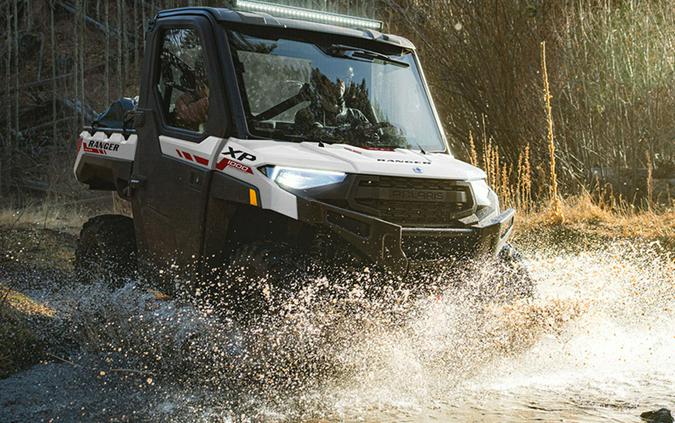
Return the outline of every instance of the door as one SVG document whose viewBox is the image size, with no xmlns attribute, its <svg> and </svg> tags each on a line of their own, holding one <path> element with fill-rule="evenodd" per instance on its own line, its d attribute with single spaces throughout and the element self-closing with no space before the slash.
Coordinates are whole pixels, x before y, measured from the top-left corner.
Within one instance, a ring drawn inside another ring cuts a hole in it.
<svg viewBox="0 0 675 423">
<path fill-rule="evenodd" d="M 211 177 L 217 156 L 222 148 L 227 121 L 224 109 L 222 80 L 219 76 L 214 36 L 210 21 L 203 17 L 196 16 L 169 20 L 160 20 L 148 38 L 147 50 L 151 52 L 145 61 L 139 108 L 142 124 L 137 125 L 138 141 L 133 175 L 132 204 L 141 261 L 164 270 L 170 263 L 184 269 L 192 269 L 192 264 L 201 256 L 203 243 L 205 214 Z"/>
</svg>

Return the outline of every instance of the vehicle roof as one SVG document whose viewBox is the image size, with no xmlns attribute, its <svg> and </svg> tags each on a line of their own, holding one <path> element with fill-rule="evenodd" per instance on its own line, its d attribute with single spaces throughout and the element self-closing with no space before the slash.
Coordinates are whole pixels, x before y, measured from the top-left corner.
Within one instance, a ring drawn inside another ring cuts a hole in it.
<svg viewBox="0 0 675 423">
<path fill-rule="evenodd" d="M 160 18 L 190 14 L 211 14 L 217 21 L 238 23 L 252 25 L 284 28 L 357 38 L 374 41 L 407 49 L 414 50 L 414 45 L 406 38 L 369 29 L 358 29 L 300 20 L 275 17 L 266 13 L 237 11 L 229 8 L 199 7 L 184 7 L 160 11 L 156 17 Z"/>
</svg>

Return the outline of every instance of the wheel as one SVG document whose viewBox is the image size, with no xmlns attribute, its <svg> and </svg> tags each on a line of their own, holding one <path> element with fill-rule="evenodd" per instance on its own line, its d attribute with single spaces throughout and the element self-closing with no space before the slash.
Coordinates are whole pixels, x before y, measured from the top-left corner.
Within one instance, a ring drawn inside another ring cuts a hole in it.
<svg viewBox="0 0 675 423">
<path fill-rule="evenodd" d="M 499 273 L 497 277 L 500 287 L 499 297 L 509 300 L 532 298 L 535 294 L 536 284 L 525 265 L 522 254 L 512 245 L 507 243 L 498 254 L 497 259 L 497 264 Z"/>
<path fill-rule="evenodd" d="M 506 244 L 496 256 L 487 260 L 481 259 L 469 260 L 450 270 L 449 275 L 449 280 L 453 281 L 452 286 L 466 293 L 471 298 L 479 302 L 500 303 L 509 303 L 521 299 L 534 298 L 536 285 L 535 281 L 531 276 L 520 253 L 510 244 Z"/>
<path fill-rule="evenodd" d="M 102 215 L 90 219 L 84 224 L 81 230 L 75 253 L 75 260 L 74 267 L 77 278 L 82 282 L 92 282 L 101 280 L 110 282 L 113 286 L 117 286 L 125 279 L 132 277 L 137 269 L 136 254 L 136 245 L 133 221 L 130 217 L 118 215 Z"/>
<path fill-rule="evenodd" d="M 226 274 L 226 278 L 223 296 L 225 297 L 227 308 L 237 315 L 255 315 L 278 312 L 288 299 L 302 288 L 305 272 L 302 268 L 303 258 L 296 250 L 284 243 L 262 242 L 255 242 L 239 246 L 232 254 Z"/>
</svg>

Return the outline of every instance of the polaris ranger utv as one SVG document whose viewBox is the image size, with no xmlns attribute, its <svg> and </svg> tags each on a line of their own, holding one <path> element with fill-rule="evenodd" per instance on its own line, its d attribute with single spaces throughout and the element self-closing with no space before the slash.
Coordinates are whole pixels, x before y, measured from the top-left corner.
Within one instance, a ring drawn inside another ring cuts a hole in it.
<svg viewBox="0 0 675 423">
<path fill-rule="evenodd" d="M 241 1 L 233 8 L 182 8 L 162 11 L 149 23 L 138 105 L 130 114 L 132 121 L 102 119 L 81 132 L 74 175 L 94 190 L 112 190 L 131 203 L 134 218 L 112 215 L 95 217 L 83 226 L 75 266 L 91 274 L 105 268 L 121 275 L 140 266 L 189 269 L 192 277 L 216 266 L 247 263 L 263 274 L 271 273 L 279 258 L 292 262 L 309 253 L 330 256 L 346 249 L 351 256 L 402 274 L 414 264 L 454 257 L 513 257 L 507 242 L 514 223 L 514 209 L 500 210 L 496 194 L 488 187 L 484 171 L 452 157 L 413 45 L 403 37 L 381 33 L 381 22 L 253 1 Z"/>
</svg>

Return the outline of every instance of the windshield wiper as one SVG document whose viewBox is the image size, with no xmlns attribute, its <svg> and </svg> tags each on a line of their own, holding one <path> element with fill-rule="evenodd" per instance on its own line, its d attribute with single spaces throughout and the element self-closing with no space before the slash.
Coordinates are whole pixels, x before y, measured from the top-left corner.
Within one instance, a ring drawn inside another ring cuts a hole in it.
<svg viewBox="0 0 675 423">
<path fill-rule="evenodd" d="M 385 63 L 407 68 L 410 64 L 399 60 L 393 59 L 385 54 L 370 50 L 339 44 L 333 44 L 328 48 L 327 53 L 333 56 L 354 59 L 378 60 Z"/>
</svg>

